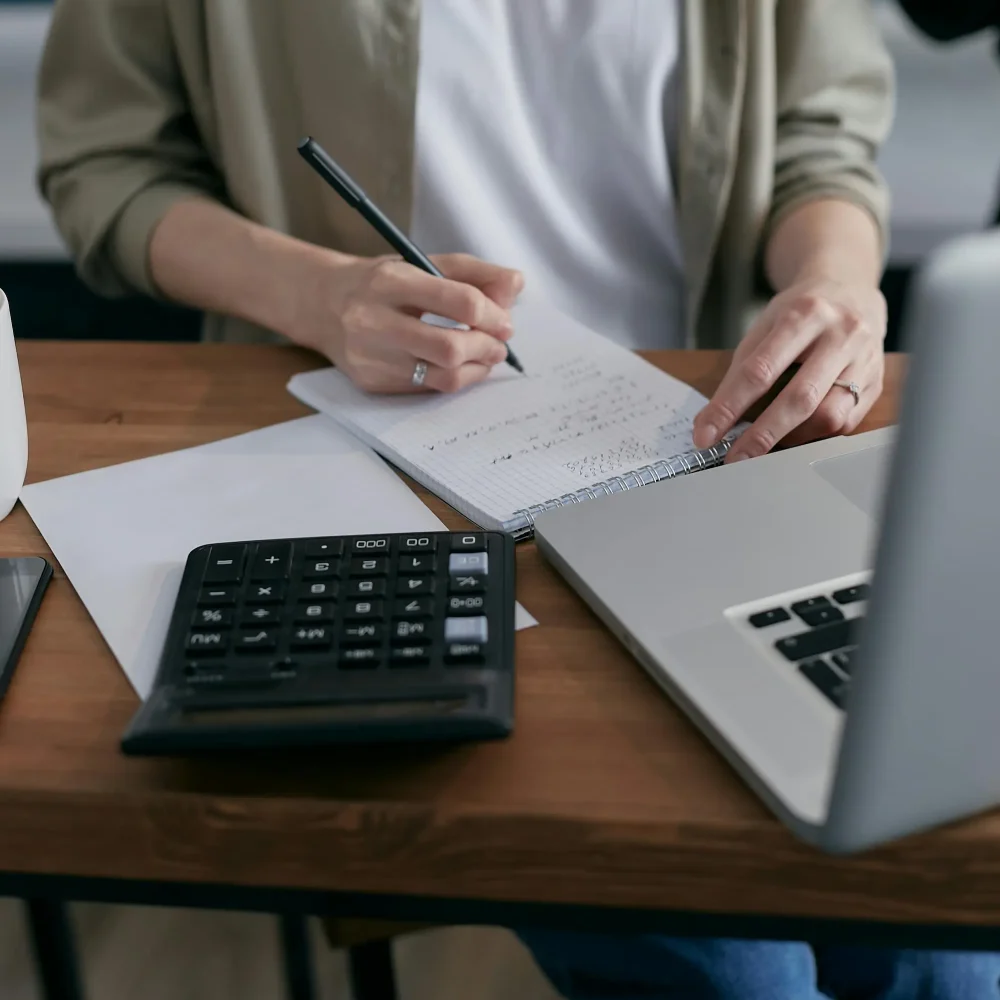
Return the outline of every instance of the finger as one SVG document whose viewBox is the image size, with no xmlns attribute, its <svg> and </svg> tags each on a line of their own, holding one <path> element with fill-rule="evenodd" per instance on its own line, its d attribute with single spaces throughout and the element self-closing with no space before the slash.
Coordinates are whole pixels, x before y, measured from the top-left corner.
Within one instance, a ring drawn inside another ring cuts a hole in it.
<svg viewBox="0 0 1000 1000">
<path fill-rule="evenodd" d="M 765 335 L 756 346 L 741 357 L 737 357 L 710 401 L 696 417 L 694 423 L 694 442 L 698 448 L 707 448 L 716 443 L 732 428 L 751 405 L 767 393 L 782 375 L 823 332 L 827 325 L 827 318 L 817 310 L 806 315 L 795 313 L 779 320 L 769 334 Z"/>
<path fill-rule="evenodd" d="M 764 455 L 794 430 L 814 416 L 828 396 L 835 380 L 845 369 L 844 347 L 835 345 L 832 341 L 821 340 L 807 357 L 796 375 L 734 445 L 727 457 L 727 462 Z M 833 414 L 839 414 L 842 407 L 846 419 L 846 404 L 841 401 L 833 403 Z M 848 391 L 842 390 L 852 405 L 854 399 Z"/>
<path fill-rule="evenodd" d="M 841 373 L 837 381 L 857 384 L 860 389 L 858 404 L 848 388 L 834 384 L 812 416 L 790 432 L 780 443 L 784 446 L 791 447 L 848 432 L 852 421 L 859 410 L 863 416 L 870 408 L 873 398 L 868 386 L 868 377 L 861 365 L 853 364 Z"/>
<path fill-rule="evenodd" d="M 474 363 L 469 363 L 453 369 L 447 369 L 428 363 L 424 379 L 420 385 L 414 385 L 413 380 L 419 359 L 397 354 L 393 359 L 370 357 L 348 369 L 347 373 L 358 386 L 367 392 L 375 394 L 404 394 L 420 392 L 456 392 L 486 378 L 492 370 L 491 366 Z"/>
<path fill-rule="evenodd" d="M 509 339 L 514 332 L 508 312 L 479 289 L 473 285 L 431 275 L 402 261 L 387 261 L 380 265 L 372 282 L 372 290 L 383 303 L 414 314 L 430 313 L 484 332 L 503 340 Z"/>
<path fill-rule="evenodd" d="M 494 337 L 477 329 L 453 330 L 423 322 L 418 318 L 383 307 L 372 307 L 375 314 L 375 324 L 385 330 L 378 353 L 387 358 L 405 356 L 407 364 L 417 358 L 446 369 L 455 369 L 469 363 L 476 363 L 490 367 L 505 361 L 507 354 L 506 346 Z"/>
<path fill-rule="evenodd" d="M 443 273 L 450 279 L 472 285 L 480 290 L 504 309 L 508 309 L 513 305 L 524 286 L 524 277 L 521 272 L 494 264 L 468 254 L 448 254 L 435 256 L 434 261 Z"/>
<path fill-rule="evenodd" d="M 457 368 L 448 369 L 429 364 L 424 384 L 425 387 L 438 392 L 447 393 L 457 392 L 483 380 L 490 374 L 493 367 L 472 362 L 465 364 Z"/>
</svg>

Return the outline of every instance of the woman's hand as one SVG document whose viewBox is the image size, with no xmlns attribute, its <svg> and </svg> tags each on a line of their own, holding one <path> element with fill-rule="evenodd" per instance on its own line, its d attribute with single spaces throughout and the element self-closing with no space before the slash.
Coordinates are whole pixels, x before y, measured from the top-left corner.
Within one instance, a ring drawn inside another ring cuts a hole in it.
<svg viewBox="0 0 1000 1000">
<path fill-rule="evenodd" d="M 436 256 L 434 262 L 447 278 L 433 276 L 396 258 L 350 258 L 331 255 L 310 268 L 302 284 L 295 315 L 287 332 L 294 340 L 325 354 L 361 387 L 372 392 L 398 393 L 415 391 L 411 381 L 418 361 L 428 363 L 423 388 L 451 393 L 485 378 L 494 366 L 506 360 L 506 342 L 513 334 L 509 312 L 524 283 L 520 273 L 465 255 Z M 468 326 L 468 330 L 449 329 L 420 321 L 425 312 Z"/>
<path fill-rule="evenodd" d="M 763 455 L 780 442 L 795 444 L 854 430 L 882 393 L 884 366 L 883 344 L 887 320 L 885 300 L 876 286 L 862 283 L 846 284 L 823 278 L 800 280 L 775 297 L 736 350 L 733 362 L 714 397 L 695 419 L 695 445 L 702 449 L 718 442 L 740 419 L 750 407 L 768 393 L 790 366 L 797 362 L 802 366 L 766 409 L 732 447 L 727 462 Z M 834 385 L 834 381 L 853 382 L 861 389 L 857 405 L 850 390 Z"/>
</svg>

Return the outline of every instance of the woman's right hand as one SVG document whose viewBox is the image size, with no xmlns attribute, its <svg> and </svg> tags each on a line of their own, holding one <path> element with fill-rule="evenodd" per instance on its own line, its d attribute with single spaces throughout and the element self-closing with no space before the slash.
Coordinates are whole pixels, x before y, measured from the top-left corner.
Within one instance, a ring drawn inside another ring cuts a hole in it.
<svg viewBox="0 0 1000 1000">
<path fill-rule="evenodd" d="M 524 283 L 520 273 L 464 254 L 434 256 L 434 262 L 446 277 L 440 279 L 396 258 L 327 257 L 303 276 L 291 329 L 286 331 L 296 342 L 322 352 L 361 387 L 370 392 L 398 393 L 415 391 L 411 380 L 419 360 L 428 363 L 423 388 L 451 393 L 485 378 L 494 366 L 506 360 L 506 342 L 513 334 L 509 312 Z M 468 326 L 469 330 L 449 329 L 420 321 L 425 312 Z"/>
</svg>

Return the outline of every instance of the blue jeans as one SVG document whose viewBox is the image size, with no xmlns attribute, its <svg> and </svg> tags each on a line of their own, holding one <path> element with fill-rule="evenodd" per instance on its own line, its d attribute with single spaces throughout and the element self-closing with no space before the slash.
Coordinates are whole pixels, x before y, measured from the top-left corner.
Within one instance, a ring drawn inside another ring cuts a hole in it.
<svg viewBox="0 0 1000 1000">
<path fill-rule="evenodd" d="M 519 934 L 553 985 L 568 1000 L 821 1000 L 998 1000 L 1000 996 L 1000 954 L 894 950 L 849 947 L 812 947 L 803 943 L 671 938 L 657 935 L 615 935 L 532 931 Z"/>
</svg>

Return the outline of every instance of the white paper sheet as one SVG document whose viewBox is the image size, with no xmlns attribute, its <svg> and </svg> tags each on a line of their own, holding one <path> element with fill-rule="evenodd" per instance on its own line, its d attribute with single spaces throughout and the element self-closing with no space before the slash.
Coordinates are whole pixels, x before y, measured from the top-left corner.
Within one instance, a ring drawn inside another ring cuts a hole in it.
<svg viewBox="0 0 1000 1000">
<path fill-rule="evenodd" d="M 151 689 L 188 551 L 202 544 L 246 539 L 437 530 L 445 527 L 376 455 L 326 418 L 313 416 L 194 448 L 31 485 L 23 489 L 21 499 L 139 695 L 145 699 Z M 538 624 L 519 606 L 517 628 Z"/>
</svg>

